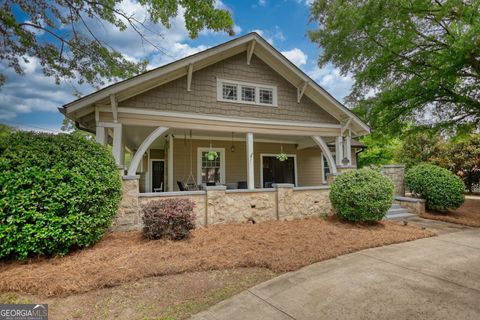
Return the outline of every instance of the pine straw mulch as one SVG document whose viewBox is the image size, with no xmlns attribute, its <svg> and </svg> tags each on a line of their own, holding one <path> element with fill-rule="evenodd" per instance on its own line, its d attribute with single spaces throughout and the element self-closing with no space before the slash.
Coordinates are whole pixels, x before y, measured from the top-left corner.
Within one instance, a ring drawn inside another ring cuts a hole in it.
<svg viewBox="0 0 480 320">
<path fill-rule="evenodd" d="M 414 226 L 404 226 L 396 222 L 383 221 L 377 224 L 346 224 L 333 219 L 312 218 L 292 221 L 270 221 L 257 224 L 232 224 L 218 225 L 195 229 L 189 239 L 175 242 L 166 240 L 150 241 L 143 240 L 139 232 L 123 233 L 110 233 L 94 247 L 76 252 L 64 257 L 40 258 L 24 262 L 11 261 L 0 263 L 0 291 L 25 293 L 47 297 L 68 295 L 116 285 L 148 277 L 175 274 L 191 271 L 217 270 L 244 267 L 264 267 L 276 272 L 292 271 L 313 263 L 363 249 L 433 236 L 434 232 L 420 229 Z"/>
<path fill-rule="evenodd" d="M 451 210 L 444 213 L 429 211 L 421 215 L 422 218 L 429 219 L 458 224 L 475 227 L 480 227 L 480 197 L 470 197 L 465 200 L 463 205 L 459 208 L 455 210 Z"/>
</svg>

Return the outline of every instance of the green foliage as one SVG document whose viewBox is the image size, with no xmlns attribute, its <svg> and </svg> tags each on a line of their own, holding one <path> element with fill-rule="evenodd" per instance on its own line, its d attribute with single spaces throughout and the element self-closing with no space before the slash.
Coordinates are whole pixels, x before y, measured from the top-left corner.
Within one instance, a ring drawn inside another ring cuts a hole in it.
<svg viewBox="0 0 480 320">
<path fill-rule="evenodd" d="M 196 38 L 201 30 L 225 31 L 233 35 L 233 21 L 231 15 L 227 10 L 215 7 L 215 0 L 141 0 L 134 3 L 145 9 L 147 17 L 143 18 L 141 13 L 125 11 L 121 0 L 72 1 L 24 0 L 2 1 L 0 9 L 0 24 L 2 48 L 1 60 L 19 74 L 24 74 L 24 68 L 20 60 L 28 61 L 29 56 L 38 59 L 45 75 L 54 77 L 58 84 L 61 79 L 77 79 L 80 84 L 84 82 L 94 85 L 102 85 L 110 81 L 129 77 L 144 71 L 149 61 L 134 62 L 109 44 L 108 37 L 98 32 L 98 25 L 104 23 L 117 31 L 130 30 L 137 33 L 140 40 L 161 54 L 166 54 L 168 48 L 161 47 L 163 36 L 157 32 L 162 26 L 170 28 L 172 19 L 182 13 L 185 20 L 185 26 L 191 38 Z M 5 80 L 5 76 L 0 73 L 0 86 Z"/>
<path fill-rule="evenodd" d="M 340 218 L 350 221 L 378 221 L 382 219 L 392 205 L 394 193 L 394 186 L 392 181 L 377 170 L 362 168 L 364 169 L 352 170 L 338 175 L 331 187 L 330 194 L 330 199 L 332 204 Z"/>
<path fill-rule="evenodd" d="M 426 207 L 431 210 L 443 211 L 460 207 L 465 199 L 463 194 L 465 187 L 462 181 L 448 170 L 434 165 L 426 164 L 420 164 L 408 170 L 405 179 L 406 185 L 409 190 L 417 196 L 426 200 Z"/>
<path fill-rule="evenodd" d="M 7 136 L 11 134 L 14 130 L 13 128 L 5 124 L 1 124 L 0 122 L 0 139 L 6 138 Z"/>
<path fill-rule="evenodd" d="M 195 203 L 188 199 L 166 199 L 149 202 L 142 210 L 142 213 L 144 225 L 143 233 L 145 238 L 153 240 L 158 239 L 165 238 L 173 240 L 180 240 L 188 236 L 191 230 L 195 228 L 195 220 L 196 218 L 193 210 Z"/>
<path fill-rule="evenodd" d="M 359 153 L 358 154 L 358 166 L 361 167 L 374 165 L 377 166 L 394 163 L 394 155 L 400 144 L 400 140 L 397 138 L 391 138 L 385 135 L 375 134 L 371 134 L 360 139 L 360 140 L 367 148 Z"/>
<path fill-rule="evenodd" d="M 418 164 L 430 161 L 434 156 L 439 154 L 440 146 L 443 142 L 442 136 L 429 131 L 422 132 L 414 133 L 405 136 L 402 140 L 401 144 L 394 154 L 394 161 L 405 165 L 407 169 Z"/>
<path fill-rule="evenodd" d="M 121 197 L 121 183 L 118 171 L 111 153 L 105 148 L 96 143 L 77 135 L 35 133 L 19 131 L 0 141 L 0 216 L 0 257 L 16 257 L 24 260 L 29 254 L 55 254 L 64 255 L 72 249 L 90 246 L 99 240 L 110 225 Z"/>
<path fill-rule="evenodd" d="M 332 62 L 343 74 L 352 73 L 355 80 L 352 92 L 347 100 L 356 106 L 356 112 L 371 124 L 372 128 L 392 132 L 400 131 L 407 124 L 417 124 L 426 119 L 422 115 L 428 114 L 428 120 L 435 119 L 438 127 L 466 126 L 470 128 L 478 127 L 480 120 L 480 102 L 478 98 L 480 85 L 480 1 L 448 0 L 441 1 L 423 0 L 350 0 L 315 0 L 311 7 L 311 20 L 316 23 L 317 29 L 310 32 L 310 39 L 324 49 L 319 60 L 320 67 Z"/>
</svg>

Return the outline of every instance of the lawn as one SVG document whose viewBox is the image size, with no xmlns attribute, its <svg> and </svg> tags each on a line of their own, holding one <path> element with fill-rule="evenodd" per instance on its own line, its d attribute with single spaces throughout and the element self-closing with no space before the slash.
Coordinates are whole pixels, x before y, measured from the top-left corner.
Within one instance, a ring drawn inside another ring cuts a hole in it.
<svg viewBox="0 0 480 320">
<path fill-rule="evenodd" d="M 459 208 L 455 210 L 450 210 L 444 213 L 428 211 L 420 216 L 423 218 L 437 220 L 469 226 L 476 227 L 480 227 L 480 196 L 467 196 L 465 203 Z"/>
<path fill-rule="evenodd" d="M 8 301 L 25 299 L 36 302 L 50 302 L 51 318 L 65 318 L 65 315 L 75 313 L 75 318 L 90 318 L 92 308 L 102 317 L 122 318 L 117 313 L 123 311 L 128 319 L 158 318 L 171 319 L 184 318 L 238 292 L 283 272 L 295 270 L 313 263 L 363 249 L 422 238 L 434 235 L 432 231 L 420 229 L 414 226 L 404 226 L 396 222 L 383 221 L 375 225 L 367 224 L 349 224 L 330 219 L 313 218 L 293 221 L 272 221 L 256 224 L 234 224 L 218 225 L 195 229 L 189 239 L 177 242 L 163 240 L 147 241 L 142 239 L 140 233 L 110 233 L 94 247 L 73 253 L 65 257 L 39 258 L 24 262 L 11 261 L 0 263 L 0 292 L 4 293 L 2 299 Z"/>
</svg>

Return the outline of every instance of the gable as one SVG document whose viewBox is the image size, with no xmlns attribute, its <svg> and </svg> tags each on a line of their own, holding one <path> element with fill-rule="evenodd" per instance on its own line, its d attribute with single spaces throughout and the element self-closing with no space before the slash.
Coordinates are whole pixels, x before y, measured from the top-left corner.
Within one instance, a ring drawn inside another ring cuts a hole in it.
<svg viewBox="0 0 480 320">
<path fill-rule="evenodd" d="M 120 103 L 119 107 L 150 109 L 162 111 L 170 111 L 254 119 L 299 121 L 313 123 L 326 123 L 339 124 L 338 120 L 315 103 L 311 99 L 304 95 L 298 104 L 297 99 L 297 88 L 286 80 L 254 54 L 249 66 L 246 62 L 245 54 L 241 53 L 194 72 L 191 85 L 191 91 L 187 91 L 187 77 L 185 76 L 135 96 Z M 217 101 L 217 79 L 223 79 L 277 87 L 277 106 L 254 105 L 232 102 Z"/>
</svg>

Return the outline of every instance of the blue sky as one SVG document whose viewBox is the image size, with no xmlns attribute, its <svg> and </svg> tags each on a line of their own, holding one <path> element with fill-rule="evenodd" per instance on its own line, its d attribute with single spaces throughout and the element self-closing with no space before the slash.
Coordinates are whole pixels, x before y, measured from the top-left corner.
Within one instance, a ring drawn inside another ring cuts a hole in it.
<svg viewBox="0 0 480 320">
<path fill-rule="evenodd" d="M 322 50 L 308 40 L 307 32 L 315 26 L 308 23 L 309 11 L 308 0 L 223 0 L 217 2 L 218 7 L 227 7 L 233 14 L 237 36 L 256 31 L 333 95 L 341 101 L 350 91 L 352 81 L 349 76 L 341 76 L 336 68 L 330 65 L 320 69 L 315 64 Z M 86 95 L 96 89 L 85 85 L 79 86 L 74 83 L 63 83 L 57 86 L 53 80 L 44 77 L 35 59 L 31 59 L 30 64 L 25 64 L 26 76 L 20 76 L 0 64 L 2 71 L 7 77 L 6 84 L 0 88 L 0 122 L 6 123 L 28 130 L 59 131 L 63 117 L 56 109 L 62 105 L 75 99 L 75 89 Z M 155 52 L 155 48 L 141 45 L 136 34 L 131 30 L 121 33 L 113 28 L 98 27 L 97 32 L 102 36 L 109 39 L 109 44 L 132 59 L 149 58 L 151 68 L 161 65 L 205 49 L 231 39 L 227 34 L 203 31 L 197 39 L 190 40 L 184 25 L 183 17 L 179 16 L 173 20 L 171 29 L 165 30 L 158 27 L 165 36 L 160 45 L 168 52 L 168 56 Z M 133 12 L 140 17 L 146 13 L 134 0 L 125 0 L 121 7 L 128 12 Z"/>
</svg>

